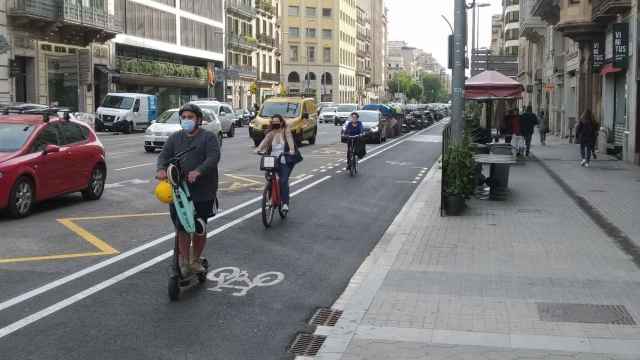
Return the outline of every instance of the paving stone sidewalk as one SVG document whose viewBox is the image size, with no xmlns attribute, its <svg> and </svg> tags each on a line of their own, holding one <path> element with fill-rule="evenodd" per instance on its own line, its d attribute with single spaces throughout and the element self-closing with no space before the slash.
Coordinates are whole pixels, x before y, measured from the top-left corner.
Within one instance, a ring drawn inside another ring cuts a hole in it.
<svg viewBox="0 0 640 360">
<path fill-rule="evenodd" d="M 511 193 L 507 201 L 472 200 L 463 217 L 439 217 L 440 171 L 433 168 L 398 216 L 376 248 L 355 275 L 351 283 L 333 307 L 345 311 L 335 327 L 319 327 L 316 332 L 328 336 L 316 359 L 330 360 L 391 359 L 525 359 L 640 359 L 640 311 L 640 271 L 629 256 L 577 205 L 547 173 L 540 162 L 532 160 L 512 168 L 510 181 Z M 590 169 L 579 168 L 566 152 L 558 156 L 550 146 L 543 150 L 536 146 L 535 153 L 567 176 L 577 176 L 570 184 L 582 184 L 580 170 L 591 174 L 602 170 L 602 181 L 612 181 L 604 175 L 617 172 L 597 169 L 622 165 L 604 161 Z M 613 307 L 583 306 L 579 304 L 617 305 Z M 571 160 L 569 167 L 556 158 Z M 634 230 L 632 222 L 625 229 Z M 587 189 L 600 188 L 581 185 Z"/>
</svg>

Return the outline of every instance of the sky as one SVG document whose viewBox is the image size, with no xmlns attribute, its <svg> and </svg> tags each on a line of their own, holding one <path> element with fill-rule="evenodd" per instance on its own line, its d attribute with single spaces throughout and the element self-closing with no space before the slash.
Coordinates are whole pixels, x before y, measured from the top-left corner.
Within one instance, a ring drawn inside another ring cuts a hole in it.
<svg viewBox="0 0 640 360">
<path fill-rule="evenodd" d="M 433 54 L 440 64 L 446 67 L 447 63 L 447 37 L 451 31 L 449 27 L 440 15 L 444 15 L 454 25 L 454 0 L 384 0 L 389 11 L 388 17 L 389 25 L 389 31 L 388 40 L 403 40 L 412 46 Z M 478 0 L 478 3 L 488 3 L 492 6 L 480 8 L 480 34 L 479 47 L 489 47 L 491 39 L 491 15 L 501 13 L 501 0 Z M 469 26 L 471 30 L 471 12 L 469 12 Z M 471 0 L 466 0 L 469 4 Z"/>
</svg>

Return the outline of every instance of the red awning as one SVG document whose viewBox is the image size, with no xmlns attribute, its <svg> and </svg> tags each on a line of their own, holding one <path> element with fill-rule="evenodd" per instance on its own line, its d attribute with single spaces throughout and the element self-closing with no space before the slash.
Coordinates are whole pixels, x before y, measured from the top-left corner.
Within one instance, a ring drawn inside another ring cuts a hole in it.
<svg viewBox="0 0 640 360">
<path fill-rule="evenodd" d="M 524 89 L 523 85 L 516 81 L 496 71 L 485 71 L 473 77 L 466 81 L 464 97 L 467 99 L 476 100 L 516 99 L 522 97 L 522 93 Z"/>
<path fill-rule="evenodd" d="M 607 74 L 619 72 L 623 70 L 623 69 L 612 66 L 614 65 L 610 63 L 608 64 L 607 64 L 601 69 L 600 74 L 603 76 L 607 75 Z"/>
</svg>

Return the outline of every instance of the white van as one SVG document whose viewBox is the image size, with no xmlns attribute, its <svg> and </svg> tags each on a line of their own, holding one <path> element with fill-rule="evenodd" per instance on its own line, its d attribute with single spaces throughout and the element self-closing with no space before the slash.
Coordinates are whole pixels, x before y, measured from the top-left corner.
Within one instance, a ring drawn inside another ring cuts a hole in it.
<svg viewBox="0 0 640 360">
<path fill-rule="evenodd" d="M 121 131 L 126 133 L 130 133 L 137 130 L 145 130 L 157 116 L 157 99 L 155 95 L 131 93 L 109 93 L 104 99 L 101 105 L 96 112 L 96 131 Z"/>
</svg>

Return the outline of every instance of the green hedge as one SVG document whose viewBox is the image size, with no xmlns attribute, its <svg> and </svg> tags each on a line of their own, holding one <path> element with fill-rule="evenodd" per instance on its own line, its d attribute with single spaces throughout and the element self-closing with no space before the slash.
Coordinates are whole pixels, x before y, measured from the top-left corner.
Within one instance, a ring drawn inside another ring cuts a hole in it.
<svg viewBox="0 0 640 360">
<path fill-rule="evenodd" d="M 140 74 L 156 76 L 188 78 L 197 79 L 207 79 L 207 71 L 205 67 L 192 66 L 180 64 L 147 60 L 143 60 L 135 58 L 127 58 L 119 57 L 117 60 L 117 65 L 120 72 Z"/>
</svg>

